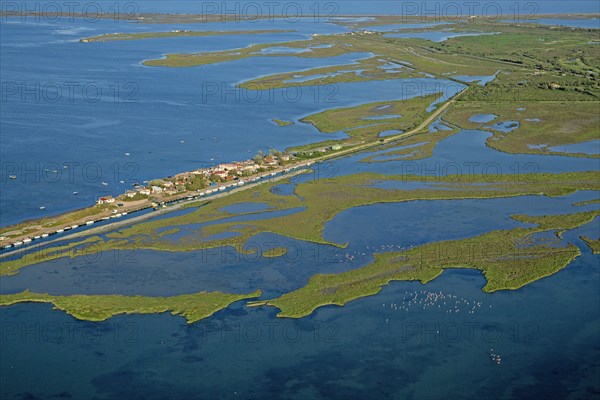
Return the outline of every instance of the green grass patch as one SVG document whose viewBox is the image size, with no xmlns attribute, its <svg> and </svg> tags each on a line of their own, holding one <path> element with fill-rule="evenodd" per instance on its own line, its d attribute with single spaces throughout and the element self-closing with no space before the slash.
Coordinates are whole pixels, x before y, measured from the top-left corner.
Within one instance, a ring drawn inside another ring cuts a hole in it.
<svg viewBox="0 0 600 400">
<path fill-rule="evenodd" d="M 271 121 L 277 125 L 281 127 L 287 126 L 294 125 L 294 122 L 290 121 L 287 121 L 279 119 L 272 119 Z"/>
<path fill-rule="evenodd" d="M 166 251 L 192 251 L 224 246 L 232 246 L 241 253 L 247 253 L 243 246 L 254 234 L 269 232 L 300 240 L 344 247 L 343 243 L 331 243 L 322 238 L 325 225 L 339 213 L 350 208 L 372 204 L 421 200 L 480 199 L 530 195 L 561 196 L 580 190 L 600 190 L 600 171 L 553 174 L 474 175 L 423 176 L 405 175 L 398 176 L 367 173 L 348 175 L 299 183 L 295 189 L 296 196 L 285 196 L 271 193 L 270 188 L 282 182 L 261 185 L 251 190 L 242 191 L 212 201 L 185 215 L 143 222 L 107 235 L 108 240 L 96 242 L 86 252 L 93 252 L 110 250 L 147 249 Z M 223 207 L 241 202 L 267 203 L 273 211 L 299 209 L 293 214 L 269 218 L 269 213 L 245 213 L 263 215 L 264 219 L 256 219 L 242 223 L 223 220 L 233 214 L 222 211 Z M 424 188 L 410 190 L 377 188 L 372 185 L 380 181 L 421 182 L 425 184 Z M 16 272 L 19 268 L 46 260 L 30 252 L 28 256 L 10 262 L 11 270 L 3 266 L 0 272 L 4 274 Z M 183 225 L 190 233 L 174 241 L 160 236 L 161 229 L 174 229 Z M 224 232 L 238 232 L 240 236 L 214 240 L 209 237 Z M 211 222 L 205 226 L 196 228 L 191 224 Z M 76 247 L 81 241 L 70 244 Z"/>
<path fill-rule="evenodd" d="M 573 229 L 590 222 L 599 215 L 600 211 L 539 217 L 515 216 L 520 222 L 537 224 L 537 227 L 494 231 L 469 239 L 443 241 L 424 245 L 405 251 L 375 254 L 375 261 L 364 267 L 337 274 L 319 274 L 312 277 L 306 286 L 272 300 L 254 302 L 249 304 L 254 306 L 269 305 L 280 309 L 279 317 L 299 318 L 311 314 L 315 309 L 327 305 L 343 306 L 350 301 L 378 293 L 383 286 L 394 280 L 419 281 L 424 284 L 439 276 L 447 268 L 476 269 L 482 271 L 487 281 L 483 289 L 487 292 L 520 288 L 527 284 L 553 274 L 567 265 L 581 253 L 578 248 L 572 244 L 559 248 L 532 242 L 532 235 L 537 232 Z"/>
<path fill-rule="evenodd" d="M 246 30 L 236 31 L 232 30 L 224 31 L 201 31 L 179 30 L 172 30 L 174 31 L 162 32 L 149 32 L 127 33 L 119 33 L 105 34 L 81 39 L 80 42 L 100 42 L 123 41 L 163 38 L 180 37 L 202 37 L 213 36 L 236 35 L 268 34 L 294 32 L 294 30 Z"/>
<path fill-rule="evenodd" d="M 585 242 L 592 252 L 594 254 L 600 254 L 600 239 L 592 239 L 586 236 L 581 236 L 580 238 Z"/>
<path fill-rule="evenodd" d="M 272 258 L 280 257 L 286 254 L 287 254 L 288 250 L 286 247 L 276 247 L 267 250 L 262 253 L 263 257 Z"/>
<path fill-rule="evenodd" d="M 458 101 L 445 116 L 444 119 L 465 129 L 483 129 L 493 133 L 486 143 L 490 148 L 509 153 L 546 154 L 554 154 L 583 157 L 599 157 L 599 154 L 569 153 L 552 151 L 551 147 L 596 140 L 600 137 L 600 101 L 559 102 L 490 102 L 492 103 Z M 493 130 L 489 126 L 502 121 L 517 121 L 520 126 L 511 132 L 506 133 Z M 477 114 L 493 114 L 499 116 L 494 121 L 484 124 L 470 122 L 469 118 Z"/>
<path fill-rule="evenodd" d="M 53 304 L 55 309 L 61 310 L 78 319 L 89 321 L 103 321 L 120 314 L 150 314 L 168 312 L 174 315 L 180 315 L 186 318 L 187 322 L 191 324 L 207 317 L 237 301 L 257 297 L 261 294 L 260 290 L 247 294 L 229 294 L 218 292 L 204 292 L 168 297 L 125 296 L 119 295 L 78 295 L 56 296 L 31 292 L 27 290 L 21 293 L 0 295 L 0 306 L 8 306 L 19 303 L 30 302 Z"/>
</svg>

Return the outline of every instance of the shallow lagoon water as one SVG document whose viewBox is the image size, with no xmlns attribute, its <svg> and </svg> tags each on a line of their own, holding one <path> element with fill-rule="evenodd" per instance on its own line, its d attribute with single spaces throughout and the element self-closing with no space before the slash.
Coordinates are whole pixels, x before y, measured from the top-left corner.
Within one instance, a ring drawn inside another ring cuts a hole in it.
<svg viewBox="0 0 600 400">
<path fill-rule="evenodd" d="M 182 318 L 169 315 L 120 316 L 103 323 L 78 322 L 45 304 L 26 304 L 0 309 L 3 320 L 19 324 L 62 327 L 49 334 L 29 335 L 23 339 L 17 334 L 8 334 L 0 364 L 4 378 L 3 395 L 23 394 L 25 378 L 29 394 L 40 395 L 66 392 L 77 398 L 100 398 L 165 399 L 219 394 L 220 398 L 295 397 L 327 398 L 342 394 L 348 399 L 367 399 L 385 396 L 411 396 L 429 398 L 450 395 L 462 398 L 496 397 L 500 393 L 518 393 L 533 397 L 566 397 L 570 391 L 574 398 L 590 398 L 590 385 L 597 373 L 599 352 L 596 332 L 599 326 L 597 286 L 600 278 L 589 251 L 582 248 L 583 255 L 565 270 L 517 291 L 484 294 L 480 289 L 484 282 L 480 273 L 449 270 L 426 286 L 413 282 L 397 282 L 384 287 L 380 294 L 349 303 L 344 307 L 323 307 L 311 316 L 300 320 L 274 319 L 275 309 L 246 309 L 239 303 L 189 327 Z M 420 291 L 456 296 L 456 300 L 481 303 L 475 314 L 468 314 L 466 306 L 451 315 L 436 307 L 408 306 L 408 311 L 391 308 L 391 303 L 406 305 Z M 30 354 L 42 363 L 33 381 L 25 377 L 25 371 L 31 371 Z M 502 356 L 502 365 L 497 365 L 489 359 L 491 349 Z M 456 365 L 463 365 L 471 369 L 468 375 Z"/>
<path fill-rule="evenodd" d="M 424 39 L 429 40 L 435 42 L 442 42 L 452 38 L 459 37 L 472 36 L 491 35 L 496 33 L 476 32 L 458 32 L 446 31 L 442 30 L 440 31 L 428 31 L 422 32 L 400 33 L 389 33 L 385 35 L 386 37 L 397 38 L 413 38 Z"/>
<path fill-rule="evenodd" d="M 45 262 L 22 269 L 20 273 L 0 281 L 2 293 L 14 293 L 28 288 L 32 291 L 55 294 L 100 294 L 113 293 L 129 295 L 168 296 L 208 290 L 242 293 L 262 289 L 266 298 L 302 287 L 315 273 L 335 273 L 362 266 L 372 259 L 372 253 L 394 251 L 435 241 L 466 238 L 497 229 L 507 229 L 525 225 L 508 217 L 513 214 L 542 215 L 556 213 L 577 212 L 596 209 L 597 205 L 573 207 L 573 203 L 593 198 L 594 193 L 584 191 L 561 197 L 529 196 L 480 200 L 418 201 L 378 204 L 358 207 L 343 211 L 325 226 L 324 239 L 331 242 L 348 245 L 344 248 L 301 241 L 269 233 L 262 233 L 251 238 L 245 245 L 246 254 L 239 253 L 230 247 L 214 248 L 181 253 L 146 250 L 109 251 L 73 259 L 61 259 Z M 288 248 L 288 253 L 282 257 L 265 258 L 260 255 L 267 250 L 282 246 Z M 390 189 L 402 188 L 410 189 L 414 182 L 406 182 Z M 191 234 L 190 229 L 199 229 L 200 224 L 188 225 L 186 236 Z M 181 232 L 167 236 L 181 237 Z M 240 223 L 248 218 L 237 217 Z M 360 231 L 352 227 L 361 226 Z"/>
<path fill-rule="evenodd" d="M 337 159 L 314 165 L 312 168 L 323 176 L 331 176 L 353 174 L 361 172 L 372 172 L 397 175 L 412 174 L 428 174 L 438 176 L 453 174 L 486 174 L 491 175 L 499 173 L 510 174 L 523 174 L 541 172 L 592 171 L 598 169 L 598 159 L 548 155 L 512 154 L 504 153 L 487 147 L 485 143 L 492 134 L 490 132 L 475 130 L 464 130 L 443 140 L 434 148 L 432 157 L 419 160 L 388 160 L 384 162 L 364 163 L 358 162 L 369 156 L 376 156 L 375 159 L 385 159 L 385 153 L 390 150 L 383 150 Z M 309 179 L 306 175 L 303 179 Z"/>
<path fill-rule="evenodd" d="M 227 206 L 222 208 L 221 210 L 226 212 L 235 214 L 253 212 L 258 212 L 267 210 L 270 206 L 266 203 L 250 202 L 245 202 L 243 203 L 238 203 Z"/>
<path fill-rule="evenodd" d="M 518 121 L 504 121 L 500 122 L 496 123 L 488 127 L 494 130 L 506 133 L 510 132 L 518 128 L 520 125 Z"/>
<path fill-rule="evenodd" d="M 573 144 L 568 145 L 551 147 L 550 149 L 551 151 L 573 153 L 596 154 L 600 154 L 600 139 L 591 141 Z"/>
<path fill-rule="evenodd" d="M 569 27 L 577 28 L 596 29 L 600 29 L 600 19 L 596 18 L 580 18 L 576 19 L 558 18 L 541 18 L 528 20 L 525 22 L 530 22 L 545 25 L 553 25 Z M 508 20 L 504 22 L 515 22 Z M 598 10 L 595 11 L 597 14 Z"/>
<path fill-rule="evenodd" d="M 471 122 L 478 123 L 487 123 L 492 121 L 497 118 L 497 116 L 493 114 L 476 114 L 469 118 L 470 123 Z"/>
<path fill-rule="evenodd" d="M 107 399 L 234 398 L 338 398 L 356 399 L 453 397 L 473 399 L 507 397 L 544 398 L 592 398 L 598 393 L 600 309 L 598 256 L 593 256 L 578 235 L 597 236 L 597 221 L 564 235 L 564 240 L 578 244 L 583 254 L 561 272 L 518 290 L 483 294 L 484 279 L 477 271 L 449 270 L 425 286 L 415 282 L 396 282 L 384 287 L 379 294 L 351 302 L 344 307 L 327 306 L 300 320 L 277 319 L 273 308 L 246 308 L 239 302 L 194 325 L 186 325 L 184 318 L 167 314 L 118 316 L 102 323 L 80 322 L 47 304 L 23 304 L 0 308 L 3 332 L 0 361 L 0 398 L 92 398 Z M 537 214 L 577 211 L 595 207 L 571 207 L 570 203 L 597 197 L 596 192 L 584 192 L 557 198 L 537 196 L 479 201 L 419 202 L 365 206 L 340 213 L 325 229 L 325 238 L 350 243 L 347 249 L 315 246 L 266 233 L 252 239 L 260 247 L 290 245 L 290 255 L 278 258 L 242 258 L 233 249 L 184 253 L 139 251 L 133 263 L 126 263 L 126 253 L 106 254 L 96 263 L 82 264 L 61 260 L 25 268 L 20 274 L 0 281 L 2 293 L 29 288 L 61 293 L 177 294 L 205 289 L 245 292 L 266 285 L 265 298 L 303 285 L 316 272 L 337 272 L 365 264 L 371 251 L 394 251 L 399 247 L 517 225 L 507 214 L 518 212 Z M 480 163 L 476 170 L 497 163 L 506 174 L 533 165 L 540 171 L 597 170 L 597 160 L 566 157 L 504 154 L 485 147 L 488 132 L 464 131 L 440 143 L 429 160 L 367 164 L 358 163 L 365 155 L 315 165 L 316 172 L 291 178 L 294 183 L 330 175 L 359 172 L 406 173 L 413 167 L 451 174 L 453 162 L 467 171 L 466 162 Z M 427 295 L 422 291 L 457 297 L 459 312 L 407 302 Z M 292 70 L 315 60 L 294 60 L 274 66 L 256 63 L 266 74 L 272 69 Z M 180 162 L 178 157 L 170 159 L 161 151 L 171 142 L 149 134 L 166 161 L 154 171 L 164 172 L 166 164 Z M 253 63 L 220 64 L 240 79 L 248 78 L 240 71 Z M 181 166 L 216 154 L 212 149 L 205 154 L 184 155 Z M 48 147 L 70 127 L 64 124 L 43 142 Z M 99 116 L 78 123 L 97 127 L 112 123 Z M 104 136 L 116 146 L 119 156 L 132 145 Z M 171 71 L 141 68 L 164 80 Z M 500 366 L 490 359 L 491 350 L 503 357 Z M 96 137 L 80 127 L 77 133 L 90 140 Z M 34 143 L 40 139 L 21 134 L 21 141 Z M 474 314 L 467 313 L 474 301 L 482 304 Z M 302 258 L 294 258 L 294 247 L 301 250 Z M 192 69 L 202 74 L 217 68 Z M 210 142 L 200 141 L 198 148 L 210 147 Z M 38 127 L 54 124 L 48 117 Z M 302 104 L 303 112 L 310 112 L 312 107 Z M 174 146 L 173 155 L 185 151 Z M 148 130 L 142 126 L 138 133 L 143 136 Z M 53 197 L 52 190 L 38 192 Z"/>
<path fill-rule="evenodd" d="M 453 76 L 453 78 L 457 79 L 464 82 L 478 82 L 479 86 L 484 86 L 495 79 L 496 75 L 492 75 L 488 76 Z"/>
<path fill-rule="evenodd" d="M 349 83 L 332 87 L 303 87 L 299 89 L 258 92 L 232 88 L 235 83 L 264 75 L 353 62 L 369 54 L 358 53 L 322 59 L 287 57 L 254 58 L 192 68 L 153 68 L 140 66 L 142 60 L 159 57 L 169 51 L 211 51 L 244 47 L 253 43 L 278 42 L 301 39 L 306 33 L 296 33 L 157 39 L 103 43 L 77 43 L 78 37 L 126 29 L 110 21 L 100 21 L 87 31 L 69 35 L 70 40 L 55 42 L 49 39 L 55 30 L 64 30 L 62 25 L 45 24 L 7 23 L 2 21 L 2 43 L 3 76 L 8 81 L 30 85 L 75 82 L 80 89 L 87 85 L 101 91 L 100 101 L 92 101 L 79 89 L 69 98 L 65 89 L 58 101 L 51 102 L 52 87 L 46 92 L 40 89 L 40 101 L 22 101 L 17 92 L 3 103 L 1 129 L 3 133 L 2 160 L 15 168 L 13 172 L 5 169 L 2 179 L 5 184 L 0 203 L 3 212 L 2 225 L 19 222 L 25 219 L 56 214 L 91 204 L 99 196 L 124 192 L 133 183 L 210 165 L 223 161 L 247 159 L 267 147 L 284 148 L 343 136 L 320 133 L 303 125 L 286 127 L 285 131 L 270 122 L 272 118 L 292 120 L 333 107 L 341 107 L 385 99 L 396 99 L 399 93 L 428 93 L 432 90 L 443 90 L 449 82 L 428 80 Z M 343 27 L 322 23 L 324 32 L 343 31 Z M 251 25 L 256 29 L 290 27 L 265 24 Z M 309 31 L 315 24 L 305 26 L 301 23 L 294 24 L 294 29 Z M 66 24 L 72 28 L 88 26 L 83 22 Z M 41 47 L 29 48 L 26 43 L 39 43 Z M 8 175 L 15 173 L 18 180 L 8 180 Z M 234 111 L 240 118 L 228 118 Z M 76 116 L 66 120 L 61 115 Z M 34 172 L 26 177 L 25 170 Z M 44 75 L 45 82 L 37 82 Z M 78 190 L 79 196 L 70 195 Z"/>
</svg>

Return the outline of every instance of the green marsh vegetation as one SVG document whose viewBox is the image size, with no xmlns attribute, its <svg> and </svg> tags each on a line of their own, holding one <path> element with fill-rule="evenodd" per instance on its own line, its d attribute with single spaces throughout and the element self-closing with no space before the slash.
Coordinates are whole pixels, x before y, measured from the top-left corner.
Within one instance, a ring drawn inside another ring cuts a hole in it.
<svg viewBox="0 0 600 400">
<path fill-rule="evenodd" d="M 391 175 L 364 173 L 315 180 L 297 184 L 293 196 L 279 195 L 271 192 L 269 188 L 282 182 L 262 185 L 205 203 L 198 203 L 199 207 L 192 212 L 179 216 L 147 221 L 107 234 L 105 239 L 83 248 L 85 254 L 108 250 L 149 249 L 165 251 L 191 251 L 232 245 L 239 252 L 247 254 L 255 250 L 244 248 L 244 244 L 257 233 L 268 232 L 305 241 L 344 247 L 343 243 L 332 243 L 325 240 L 322 234 L 326 224 L 342 211 L 355 207 L 378 203 L 429 200 L 491 198 L 532 195 L 561 196 L 580 190 L 600 190 L 600 171 L 554 174 L 458 175 L 441 176 Z M 273 217 L 266 213 L 253 213 L 233 214 L 223 211 L 222 207 L 241 202 L 255 202 L 269 204 L 269 211 L 290 211 L 287 215 Z M 34 252 L 23 258 L 2 262 L 0 274 L 14 274 L 22 267 L 44 261 Z M 185 226 L 189 234 L 171 241 L 164 230 L 172 230 Z M 231 216 L 252 214 L 258 218 L 243 222 L 225 220 Z M 402 182 L 423 182 L 423 188 L 407 190 L 401 188 Z M 398 182 L 399 189 L 383 189 L 375 186 L 378 182 Z M 211 236 L 224 232 L 237 232 L 239 236 L 211 240 Z M 83 242 L 74 242 L 69 246 L 77 246 Z"/>
<path fill-rule="evenodd" d="M 443 93 L 436 93 L 425 96 L 419 96 L 404 100 L 399 100 L 370 103 L 352 107 L 331 109 L 305 117 L 300 121 L 312 124 L 320 131 L 326 133 L 332 133 L 343 130 L 354 141 L 376 140 L 379 134 L 389 130 L 408 131 L 416 127 L 430 114 L 427 110 L 431 103 L 441 97 Z"/>
<path fill-rule="evenodd" d="M 275 118 L 271 120 L 272 122 L 281 127 L 289 126 L 290 125 L 294 125 L 294 122 L 290 121 L 287 121 Z"/>
<path fill-rule="evenodd" d="M 53 304 L 55 309 L 61 310 L 78 319 L 97 322 L 106 320 L 116 315 L 123 314 L 145 314 L 169 312 L 174 315 L 180 315 L 186 318 L 187 322 L 191 324 L 207 317 L 237 301 L 259 297 L 262 292 L 258 291 L 247 294 L 230 294 L 218 292 L 203 292 L 166 297 L 129 296 L 117 295 L 73 295 L 57 296 L 46 294 L 34 293 L 27 290 L 16 294 L 0 294 L 0 306 L 8 306 L 19 303 L 30 302 Z"/>
<path fill-rule="evenodd" d="M 451 108 L 446 117 L 447 121 L 467 129 L 486 127 L 468 122 L 470 116 L 477 113 L 499 114 L 498 121 L 509 120 L 519 121 L 520 127 L 508 133 L 496 132 L 486 144 L 500 151 L 515 153 L 556 154 L 549 147 L 589 141 L 600 136 L 600 56 L 597 49 L 597 30 L 550 26 L 527 23 L 508 23 L 473 20 L 427 28 L 405 30 L 401 32 L 417 31 L 480 32 L 489 35 L 454 37 L 439 43 L 421 39 L 410 39 L 387 37 L 383 34 L 354 34 L 318 35 L 311 39 L 274 45 L 262 44 L 246 48 L 207 53 L 187 54 L 170 54 L 164 59 L 147 61 L 146 65 L 177 66 L 200 65 L 250 57 L 288 56 L 295 57 L 330 57 L 343 54 L 371 52 L 375 55 L 351 63 L 291 72 L 253 79 L 240 84 L 247 89 L 260 90 L 280 87 L 416 77 L 431 75 L 438 78 L 451 79 L 460 76 L 497 76 L 484 86 L 472 82 L 469 89 Z M 344 125 L 356 137 L 374 139 L 373 127 L 356 125 L 356 120 L 342 109 L 326 111 L 304 119 L 325 132 Z M 433 137 L 427 145 L 409 157 L 420 158 L 428 154 L 439 138 Z M 282 46 L 303 51 L 299 53 L 280 54 L 267 52 L 269 48 Z M 385 17 L 359 25 L 407 22 L 394 17 Z M 382 67 L 391 63 L 403 67 L 390 74 Z M 559 153 L 563 155 L 593 157 L 598 155 Z M 311 78 L 302 82 L 290 82 L 295 78 Z M 431 135 L 424 132 L 423 136 L 446 136 L 450 133 Z M 407 156 L 401 151 L 398 156 Z"/>
<path fill-rule="evenodd" d="M 171 30 L 173 31 L 161 32 L 149 32 L 127 33 L 119 33 L 105 34 L 81 39 L 80 42 L 98 42 L 123 41 L 160 38 L 183 37 L 204 37 L 211 36 L 234 35 L 268 34 L 279 33 L 294 32 L 294 30 L 245 30 L 237 31 L 233 30 L 229 31 L 201 31 L 179 30 Z"/>
<path fill-rule="evenodd" d="M 598 239 L 593 239 L 586 236 L 581 236 L 581 238 L 587 245 L 591 250 L 593 254 L 600 254 L 600 238 Z"/>
<path fill-rule="evenodd" d="M 480 129 L 489 131 L 493 133 L 486 142 L 487 146 L 507 153 L 552 154 L 599 158 L 599 154 L 571 153 L 552 151 L 551 147 L 595 140 L 600 137 L 600 102 L 594 101 L 554 102 L 547 101 L 541 102 L 493 102 L 487 103 L 458 101 L 444 118 L 450 122 L 466 129 Z M 513 131 L 507 132 L 498 131 L 491 128 L 494 123 L 504 121 L 515 121 L 519 123 L 519 127 Z M 470 122 L 469 118 L 477 114 L 495 114 L 497 118 L 489 123 L 485 124 Z"/>
<path fill-rule="evenodd" d="M 377 253 L 374 261 L 364 267 L 336 274 L 319 274 L 312 277 L 306 286 L 271 300 L 251 302 L 251 306 L 273 306 L 280 309 L 279 317 L 299 318 L 311 314 L 315 309 L 327 305 L 335 305 L 342 306 L 352 300 L 376 294 L 389 282 L 398 280 L 428 282 L 440 275 L 446 268 L 460 268 L 481 270 L 487 282 L 483 289 L 487 292 L 520 288 L 527 284 L 558 272 L 580 254 L 579 248 L 572 244 L 562 247 L 555 247 L 534 241 L 533 236 L 537 232 L 570 230 L 590 222 L 599 215 L 600 211 L 592 211 L 574 214 L 534 217 L 522 215 L 512 216 L 515 220 L 525 223 L 537 225 L 533 227 L 493 231 L 473 238 L 435 242 L 399 252 Z"/>
</svg>

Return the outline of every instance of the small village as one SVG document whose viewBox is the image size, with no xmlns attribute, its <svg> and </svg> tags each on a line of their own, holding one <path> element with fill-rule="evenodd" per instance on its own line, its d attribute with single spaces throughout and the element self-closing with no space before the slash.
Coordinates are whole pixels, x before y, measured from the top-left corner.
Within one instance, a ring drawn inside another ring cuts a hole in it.
<svg viewBox="0 0 600 400">
<path fill-rule="evenodd" d="M 135 183 L 129 191 L 117 196 L 107 195 L 97 198 L 95 206 L 50 218 L 36 225 L 5 232 L 0 237 L 0 250 L 6 250 L 29 244 L 34 241 L 75 229 L 123 217 L 132 213 L 153 208 L 156 210 L 167 207 L 171 204 L 213 196 L 217 194 L 224 194 L 229 190 L 251 183 L 257 183 L 306 168 L 314 163 L 311 159 L 341 150 L 340 144 L 327 147 L 291 154 L 281 152 L 273 149 L 266 155 L 260 152 L 252 159 L 219 164 L 209 167 L 181 173 L 161 179 L 146 181 L 142 184 Z M 77 212 L 89 211 L 86 217 L 76 217 Z"/>
<path fill-rule="evenodd" d="M 258 154 L 252 159 L 239 162 L 224 163 L 209 167 L 181 173 L 162 179 L 155 179 L 147 182 L 143 185 L 135 183 L 132 189 L 117 197 L 107 196 L 100 197 L 97 201 L 97 205 L 112 204 L 116 200 L 128 202 L 143 200 L 156 200 L 152 203 L 155 208 L 161 203 L 173 196 L 189 195 L 194 196 L 203 196 L 237 186 L 241 186 L 249 182 L 257 181 L 280 172 L 283 167 L 283 172 L 287 172 L 293 168 L 297 168 L 298 157 L 273 150 L 268 155 Z"/>
</svg>

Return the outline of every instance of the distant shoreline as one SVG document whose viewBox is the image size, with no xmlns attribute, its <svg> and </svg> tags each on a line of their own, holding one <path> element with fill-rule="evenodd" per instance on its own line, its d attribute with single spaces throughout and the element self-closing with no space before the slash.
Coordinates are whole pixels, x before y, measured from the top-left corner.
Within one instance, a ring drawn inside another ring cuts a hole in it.
<svg viewBox="0 0 600 400">
<path fill-rule="evenodd" d="M 51 19 L 66 17 L 74 19 L 85 19 L 89 20 L 98 19 L 125 21 L 134 21 L 139 23 L 150 24 L 195 23 L 233 22 L 280 19 L 289 19 L 289 16 L 275 14 L 257 15 L 233 14 L 201 14 L 133 13 L 92 13 L 70 12 L 52 12 L 20 11 L 0 11 L 0 18 L 16 18 L 37 17 Z M 466 15 L 442 17 L 435 16 L 431 17 L 420 15 L 386 14 L 338 14 L 334 15 L 324 14 L 307 15 L 309 14 L 295 17 L 293 18 L 324 19 L 359 18 L 371 17 L 376 18 L 384 18 L 388 20 L 402 18 L 402 22 L 412 23 L 417 22 L 441 22 L 448 21 L 455 22 L 462 19 L 469 19 Z M 517 17 L 531 18 L 519 22 L 527 22 L 542 18 L 551 18 L 555 17 L 566 19 L 600 18 L 600 13 L 592 13 L 579 12 L 575 13 L 559 13 L 535 14 L 535 19 L 529 14 L 506 14 L 506 18 Z M 475 14 L 476 18 L 486 18 L 486 16 Z"/>
</svg>

